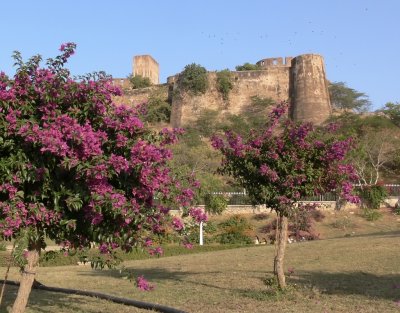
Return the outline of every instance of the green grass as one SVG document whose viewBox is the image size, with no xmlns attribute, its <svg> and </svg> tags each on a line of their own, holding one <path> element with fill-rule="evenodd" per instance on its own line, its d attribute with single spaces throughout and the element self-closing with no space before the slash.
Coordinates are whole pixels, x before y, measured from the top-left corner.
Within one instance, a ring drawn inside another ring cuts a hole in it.
<svg viewBox="0 0 400 313">
<path fill-rule="evenodd" d="M 324 223 L 317 226 L 324 240 L 290 244 L 287 249 L 285 267 L 295 269 L 289 280 L 290 289 L 284 293 L 272 289 L 265 284 L 266 279 L 271 277 L 274 246 L 270 245 L 251 246 L 235 249 L 202 252 L 198 250 L 190 254 L 159 258 L 131 260 L 123 262 L 126 268 L 138 275 L 142 275 L 156 285 L 155 291 L 142 292 L 134 287 L 133 282 L 123 278 L 127 275 L 117 270 L 92 270 L 87 266 L 41 267 L 36 280 L 46 285 L 97 291 L 138 300 L 163 304 L 191 312 L 217 313 L 222 312 L 305 312 L 309 313 L 334 312 L 399 312 L 400 308 L 394 301 L 400 300 L 400 288 L 392 288 L 400 283 L 400 219 L 386 212 L 381 219 L 373 223 L 366 221 L 356 214 L 342 213 L 347 214 L 352 221 L 345 230 L 331 226 L 336 218 L 344 218 L 344 215 L 329 215 Z M 146 312 L 146 311 L 89 298 L 38 291 L 33 291 L 27 312 L 43 313 L 48 312 Z M 15 296 L 16 288 L 6 287 L 6 305 L 11 305 Z M 17 280 L 19 276 L 17 268 L 11 268 L 10 279 Z M 0 268 L 0 273 L 4 273 L 6 268 Z M 6 312 L 4 307 L 0 312 Z"/>
</svg>

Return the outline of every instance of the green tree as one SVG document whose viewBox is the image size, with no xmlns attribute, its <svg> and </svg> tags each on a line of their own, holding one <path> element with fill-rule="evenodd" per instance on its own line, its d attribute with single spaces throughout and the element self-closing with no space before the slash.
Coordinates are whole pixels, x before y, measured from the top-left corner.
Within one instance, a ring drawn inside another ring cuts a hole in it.
<svg viewBox="0 0 400 313">
<path fill-rule="evenodd" d="M 217 72 L 217 90 L 221 93 L 224 100 L 228 100 L 229 96 L 229 92 L 232 90 L 233 86 L 232 77 L 231 72 L 227 69 Z"/>
<path fill-rule="evenodd" d="M 360 112 L 367 111 L 371 105 L 370 101 L 365 93 L 359 92 L 349 87 L 343 82 L 334 82 L 329 84 L 329 91 L 331 103 L 334 108 L 341 109 L 354 110 Z"/>
<path fill-rule="evenodd" d="M 209 193 L 204 196 L 205 207 L 205 211 L 208 213 L 213 214 L 222 214 L 225 209 L 227 208 L 228 202 L 228 201 L 224 195 L 220 194 L 215 194 Z"/>
<path fill-rule="evenodd" d="M 388 116 L 393 123 L 397 126 L 400 127 L 400 103 L 398 102 L 389 102 L 385 104 L 384 108 L 383 108 L 377 112 L 382 112 L 387 116 Z"/>
<path fill-rule="evenodd" d="M 400 131 L 396 128 L 389 129 L 391 128 L 378 129 L 364 126 L 358 137 L 355 137 L 356 147 L 349 155 L 349 160 L 354 166 L 357 172 L 360 184 L 375 185 L 386 176 L 389 176 L 396 165 L 400 151 Z"/>
<path fill-rule="evenodd" d="M 356 145 L 348 155 L 349 160 L 354 166 L 358 175 L 359 183 L 368 185 L 375 184 L 380 180 L 390 179 L 398 174 L 400 169 L 400 130 L 392 119 L 388 118 L 388 115 L 383 115 L 378 113 L 365 115 L 351 112 L 345 112 L 342 114 L 331 118 L 329 122 L 333 122 L 339 126 L 338 133 L 345 137 L 352 136 Z"/>
<path fill-rule="evenodd" d="M 149 78 L 147 77 L 143 77 L 139 75 L 130 75 L 128 78 L 131 85 L 133 89 L 138 89 L 148 87 L 152 85 L 152 84 Z"/>
<path fill-rule="evenodd" d="M 195 94 L 195 95 L 202 94 L 206 92 L 208 88 L 208 81 L 207 70 L 202 66 L 195 63 L 191 63 L 193 64 L 186 65 L 184 69 L 180 74 L 179 78 L 179 82 L 183 89 L 191 92 Z"/>
<path fill-rule="evenodd" d="M 252 64 L 247 62 L 242 65 L 239 65 L 235 67 L 236 71 L 248 71 L 259 70 L 262 68 L 258 65 L 256 64 Z"/>
</svg>

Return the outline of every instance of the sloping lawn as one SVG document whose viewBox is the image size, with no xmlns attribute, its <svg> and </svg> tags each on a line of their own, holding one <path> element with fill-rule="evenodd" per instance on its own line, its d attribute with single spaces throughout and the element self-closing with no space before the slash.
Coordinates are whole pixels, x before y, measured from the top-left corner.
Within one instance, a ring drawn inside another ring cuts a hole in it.
<svg viewBox="0 0 400 313">
<path fill-rule="evenodd" d="M 294 271 L 289 280 L 293 287 L 286 295 L 267 293 L 264 279 L 271 276 L 274 245 L 261 245 L 235 249 L 136 261 L 127 261 L 123 264 L 129 269 L 151 281 L 156 287 L 152 292 L 144 292 L 139 290 L 117 270 L 91 270 L 89 266 L 69 266 L 40 268 L 37 280 L 46 285 L 97 291 L 134 299 L 167 305 L 191 312 L 349 312 L 400 312 L 400 284 L 400 231 L 383 232 L 292 244 L 287 247 L 286 266 Z M 41 291 L 33 291 L 30 299 L 28 312 L 146 312 L 146 311 L 94 299 Z M 14 287 L 6 287 L 6 304 L 11 305 L 16 291 Z M 18 272 L 16 268 L 12 268 L 10 279 L 18 280 Z M 6 269 L 0 267 L 2 274 Z M 4 307 L 0 312 L 6 312 Z"/>
</svg>

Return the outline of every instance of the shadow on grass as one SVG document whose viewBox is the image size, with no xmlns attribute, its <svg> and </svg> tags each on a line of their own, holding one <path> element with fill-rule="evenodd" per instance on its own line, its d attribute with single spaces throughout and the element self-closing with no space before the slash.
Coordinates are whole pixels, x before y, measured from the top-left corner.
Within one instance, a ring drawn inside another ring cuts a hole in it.
<svg viewBox="0 0 400 313">
<path fill-rule="evenodd" d="M 302 289 L 316 289 L 320 293 L 324 294 L 347 295 L 359 295 L 371 298 L 393 299 L 400 297 L 400 272 L 395 274 L 381 275 L 360 271 L 356 272 L 330 273 L 326 272 L 302 272 L 296 276 L 288 277 L 289 284 L 296 284 Z M 141 275 L 150 280 L 169 280 L 182 282 L 212 288 L 236 292 L 240 290 L 231 285 L 223 286 L 218 286 L 210 282 L 196 281 L 195 275 L 220 275 L 225 273 L 219 271 L 203 272 L 173 271 L 160 268 L 135 268 L 131 269 L 136 275 Z M 96 275 L 107 276 L 117 278 L 121 278 L 125 275 L 116 270 L 108 270 L 104 271 L 93 271 L 84 275 Z M 264 279 L 266 275 L 273 277 L 272 272 L 264 271 L 247 271 L 254 273 L 259 273 L 260 279 Z"/>
<path fill-rule="evenodd" d="M 69 312 L 82 313 L 80 312 L 95 313 L 99 312 L 98 305 L 94 304 L 99 301 L 88 297 L 81 297 L 58 293 L 56 293 L 40 290 L 32 290 L 29 299 L 28 306 L 31 311 L 39 313 L 50 313 L 62 311 L 63 312 Z M 17 295 L 18 287 L 14 286 L 6 286 L 5 296 L 2 304 L 0 308 L 0 313 L 4 313 L 9 312 L 7 308 L 11 308 Z M 90 302 L 94 303 L 90 308 Z M 89 302 L 89 307 L 87 306 Z M 85 307 L 85 309 L 81 308 Z"/>
<path fill-rule="evenodd" d="M 203 272 L 183 271 L 177 271 L 169 270 L 162 268 L 152 268 L 128 267 L 125 271 L 121 271 L 112 269 L 102 270 L 94 270 L 90 272 L 81 273 L 80 275 L 91 276 L 100 276 L 105 277 L 120 278 L 122 279 L 127 276 L 127 272 L 132 273 L 135 277 L 143 275 L 147 280 L 152 281 L 160 281 L 165 280 L 188 283 L 189 284 L 199 285 L 207 287 L 225 290 L 229 290 L 233 291 L 233 288 L 226 288 L 207 283 L 196 281 L 195 278 L 196 275 L 214 275 L 221 274 L 224 272 L 216 271 Z M 190 279 L 193 278 L 194 280 Z"/>
<path fill-rule="evenodd" d="M 400 237 L 400 230 L 396 230 L 384 231 L 384 230 L 372 233 L 361 234 L 357 234 L 357 229 L 354 230 L 350 229 L 345 229 L 347 230 L 342 230 L 342 235 L 337 235 L 333 237 L 323 238 L 318 239 L 320 240 L 327 241 L 340 239 L 345 238 L 363 238 L 368 237 L 385 238 Z M 355 232 L 354 234 L 351 232 Z"/>
<path fill-rule="evenodd" d="M 388 299 L 400 298 L 400 273 L 385 275 L 378 275 L 361 271 L 359 272 L 328 273 L 322 272 L 307 272 L 303 273 L 298 276 L 290 278 L 289 282 L 298 284 L 298 285 L 309 288 L 317 288 L 321 293 L 339 295 L 360 295 L 368 297 Z"/>
<path fill-rule="evenodd" d="M 296 276 L 288 277 L 287 280 L 289 284 L 296 284 L 300 289 L 300 293 L 307 292 L 311 289 L 321 294 L 344 295 L 360 295 L 369 298 L 377 298 L 393 300 L 400 297 L 400 271 L 398 274 L 380 275 L 360 271 L 356 272 L 331 273 L 325 272 L 303 272 Z M 242 290 L 233 285 L 219 286 L 212 283 L 212 280 L 205 282 L 196 280 L 195 275 L 220 275 L 225 273 L 219 271 L 203 272 L 173 271 L 160 268 L 139 268 L 132 269 L 136 275 L 142 275 L 151 281 L 170 280 L 190 284 L 234 292 L 238 292 L 245 297 L 248 292 L 252 293 L 257 290 Z M 115 270 L 107 270 L 105 271 L 95 271 L 84 274 L 96 276 L 99 275 L 117 278 L 121 278 L 125 275 Z M 258 273 L 262 281 L 267 276 L 273 277 L 273 273 L 268 271 L 248 271 L 246 272 Z M 262 294 L 260 297 L 264 299 L 264 294 L 265 290 L 259 289 Z M 229 275 L 229 273 L 224 274 Z"/>
</svg>

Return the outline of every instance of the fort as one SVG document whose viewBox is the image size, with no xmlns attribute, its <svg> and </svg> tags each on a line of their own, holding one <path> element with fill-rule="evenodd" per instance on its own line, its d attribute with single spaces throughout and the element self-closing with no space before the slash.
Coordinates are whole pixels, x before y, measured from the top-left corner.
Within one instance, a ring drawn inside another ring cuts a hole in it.
<svg viewBox="0 0 400 313">
<path fill-rule="evenodd" d="M 328 84 L 323 57 L 317 54 L 305 54 L 294 57 L 279 58 L 266 58 L 257 62 L 259 70 L 243 71 L 231 71 L 233 87 L 229 94 L 228 99 L 224 99 L 217 88 L 217 72 L 207 72 L 209 86 L 204 94 L 195 95 L 182 89 L 178 74 L 168 77 L 166 84 L 153 86 L 149 88 L 130 90 L 126 79 L 114 79 L 115 84 L 120 85 L 125 91 L 125 97 L 119 101 L 134 103 L 144 102 L 154 91 L 163 92 L 171 105 L 171 118 L 170 122 L 173 127 L 183 127 L 196 119 L 205 110 L 214 110 L 223 118 L 225 113 L 240 114 L 251 106 L 251 102 L 254 97 L 263 99 L 268 98 L 276 101 L 289 100 L 291 104 L 291 118 L 296 121 L 309 122 L 319 124 L 326 120 L 331 114 L 331 107 L 328 89 Z M 150 78 L 153 83 L 158 80 L 158 63 L 152 58 L 144 58 L 140 56 L 134 58 L 134 75 L 139 75 Z"/>
</svg>

